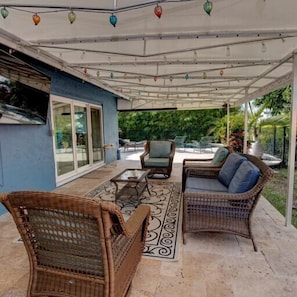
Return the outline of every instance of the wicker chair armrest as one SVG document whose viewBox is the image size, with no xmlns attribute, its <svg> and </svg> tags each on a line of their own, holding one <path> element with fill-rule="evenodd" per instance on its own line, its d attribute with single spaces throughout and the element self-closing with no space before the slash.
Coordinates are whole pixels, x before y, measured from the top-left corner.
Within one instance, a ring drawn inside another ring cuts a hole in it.
<svg viewBox="0 0 297 297">
<path fill-rule="evenodd" d="M 189 161 L 192 166 L 193 162 L 195 165 L 196 161 L 198 163 L 197 165 L 198 167 L 200 162 L 201 164 L 201 161 L 203 165 L 204 162 L 210 162 L 214 159 L 210 158 L 203 158 L 199 159 L 195 158 L 196 159 L 187 158 L 189 159 L 183 159 L 183 166 L 186 166 Z"/>
<path fill-rule="evenodd" d="M 148 222 L 150 217 L 150 207 L 147 205 L 139 205 L 136 209 L 135 211 L 129 218 L 126 222 L 125 224 L 125 228 L 123 228 L 124 232 L 124 234 L 128 237 L 133 237 L 139 228 L 139 226 L 145 222 L 146 222 L 146 226 Z"/>
<path fill-rule="evenodd" d="M 186 177 L 193 177 L 210 178 L 217 178 L 219 174 L 221 168 L 216 166 L 206 166 L 202 167 L 198 166 L 200 167 L 191 167 L 185 168 Z"/>
<path fill-rule="evenodd" d="M 142 161 L 143 161 L 149 158 L 149 153 L 150 152 L 146 151 L 140 155 L 141 162 Z"/>
<path fill-rule="evenodd" d="M 109 213 L 113 213 L 113 218 L 110 227 L 111 233 L 116 234 L 122 234 L 128 238 L 133 238 L 141 228 L 142 240 L 145 240 L 146 235 L 150 217 L 150 207 L 147 205 L 139 205 L 135 211 L 132 214 L 127 221 L 125 221 L 120 209 L 117 206 L 110 202 L 102 202 L 102 208 Z"/>
<path fill-rule="evenodd" d="M 105 202 L 101 202 L 102 209 L 114 215 L 112 226 L 115 233 L 121 233 L 127 237 L 133 237 L 141 225 L 143 224 L 147 225 L 149 220 L 150 214 L 150 207 L 147 205 L 139 205 L 129 218 L 127 221 L 125 221 L 120 209 L 120 208 L 113 203 L 104 201 Z M 143 232 L 145 232 L 145 228 L 143 228 Z"/>
<path fill-rule="evenodd" d="M 171 151 L 169 155 L 169 158 L 172 159 L 174 158 L 175 152 L 176 151 Z"/>
</svg>

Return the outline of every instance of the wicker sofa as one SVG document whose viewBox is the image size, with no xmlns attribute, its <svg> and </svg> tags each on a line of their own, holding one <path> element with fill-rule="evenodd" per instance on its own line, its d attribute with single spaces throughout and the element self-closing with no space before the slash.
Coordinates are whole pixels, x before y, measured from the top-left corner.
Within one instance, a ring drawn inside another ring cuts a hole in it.
<svg viewBox="0 0 297 297">
<path fill-rule="evenodd" d="M 30 275 L 27 296 L 48 296 L 65 297 L 69 296 L 84 297 L 126 297 L 140 260 L 145 242 L 150 214 L 150 207 L 146 205 L 140 205 L 125 223 L 120 210 L 115 204 L 84 197 L 73 196 L 49 192 L 20 191 L 0 195 L 0 200 L 10 212 L 16 224 L 28 254 L 30 265 Z"/>
<path fill-rule="evenodd" d="M 186 171 L 186 177 L 183 187 L 183 240 L 185 244 L 185 234 L 189 232 L 215 231 L 231 233 L 248 238 L 252 240 L 255 252 L 257 249 L 251 229 L 251 220 L 253 212 L 264 186 L 273 175 L 273 170 L 266 165 L 258 158 L 254 156 L 235 153 L 230 153 L 224 164 L 221 168 L 199 167 L 201 168 L 188 168 Z"/>
</svg>

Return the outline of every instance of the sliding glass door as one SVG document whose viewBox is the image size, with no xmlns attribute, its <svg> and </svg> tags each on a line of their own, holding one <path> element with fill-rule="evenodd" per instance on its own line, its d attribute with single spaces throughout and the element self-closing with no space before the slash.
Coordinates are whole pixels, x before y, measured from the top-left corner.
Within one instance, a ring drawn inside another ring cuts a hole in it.
<svg viewBox="0 0 297 297">
<path fill-rule="evenodd" d="M 102 124 L 101 126 L 102 121 L 102 117 L 101 110 L 94 108 L 91 107 L 90 111 L 91 119 L 91 134 L 92 146 L 93 162 L 98 162 L 103 160 L 103 154 L 104 152 L 102 142 Z M 100 127 L 99 129 L 97 128 Z"/>
<path fill-rule="evenodd" d="M 52 101 L 53 128 L 54 134 L 55 152 L 56 164 L 57 182 L 61 181 L 66 178 L 75 176 L 83 172 L 91 169 L 104 161 L 103 137 L 102 120 L 102 111 L 100 106 L 96 106 L 65 99 L 59 97 L 55 97 Z"/>
<path fill-rule="evenodd" d="M 75 137 L 76 140 L 75 144 L 77 163 L 78 167 L 82 167 L 90 163 L 89 153 L 88 148 L 88 135 L 87 114 L 87 108 L 85 107 L 78 106 L 74 106 L 74 113 Z"/>
<path fill-rule="evenodd" d="M 66 173 L 74 171 L 74 159 L 73 142 L 72 119 L 71 105 L 67 103 L 59 102 L 53 102 L 52 107 L 53 105 L 54 127 L 55 141 L 55 145 L 56 167 L 58 176 L 62 175 Z"/>
</svg>

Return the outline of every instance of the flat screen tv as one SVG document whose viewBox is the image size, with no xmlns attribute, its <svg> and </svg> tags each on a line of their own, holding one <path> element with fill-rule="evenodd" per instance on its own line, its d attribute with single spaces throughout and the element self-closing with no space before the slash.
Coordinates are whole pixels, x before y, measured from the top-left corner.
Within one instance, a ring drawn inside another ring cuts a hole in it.
<svg viewBox="0 0 297 297">
<path fill-rule="evenodd" d="M 0 76 L 0 124 L 46 124 L 49 99 L 49 94 L 45 92 L 31 87 L 21 83 L 22 82 L 8 80 Z"/>
<path fill-rule="evenodd" d="M 46 124 L 48 109 L 49 99 L 50 79 L 27 63 L 19 57 L 19 53 L 15 51 L 12 54 L 0 48 L 0 124 Z"/>
</svg>

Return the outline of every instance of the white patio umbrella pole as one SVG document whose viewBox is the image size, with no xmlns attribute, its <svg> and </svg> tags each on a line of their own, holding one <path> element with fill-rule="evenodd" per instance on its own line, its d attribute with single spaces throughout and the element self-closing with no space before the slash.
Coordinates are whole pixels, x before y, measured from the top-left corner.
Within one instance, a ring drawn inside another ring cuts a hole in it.
<svg viewBox="0 0 297 297">
<path fill-rule="evenodd" d="M 247 146 L 248 130 L 248 102 L 245 102 L 244 124 L 244 138 L 243 153 L 247 153 Z M 245 98 L 247 98 L 248 90 L 246 87 L 245 92 Z"/>
<path fill-rule="evenodd" d="M 293 194 L 294 184 L 295 162 L 296 138 L 297 113 L 297 53 L 293 57 L 293 80 L 292 87 L 291 110 L 291 123 L 290 127 L 291 129 L 290 138 L 288 168 L 288 194 L 286 204 L 286 216 L 285 225 L 287 226 L 291 225 L 292 216 Z"/>
</svg>

